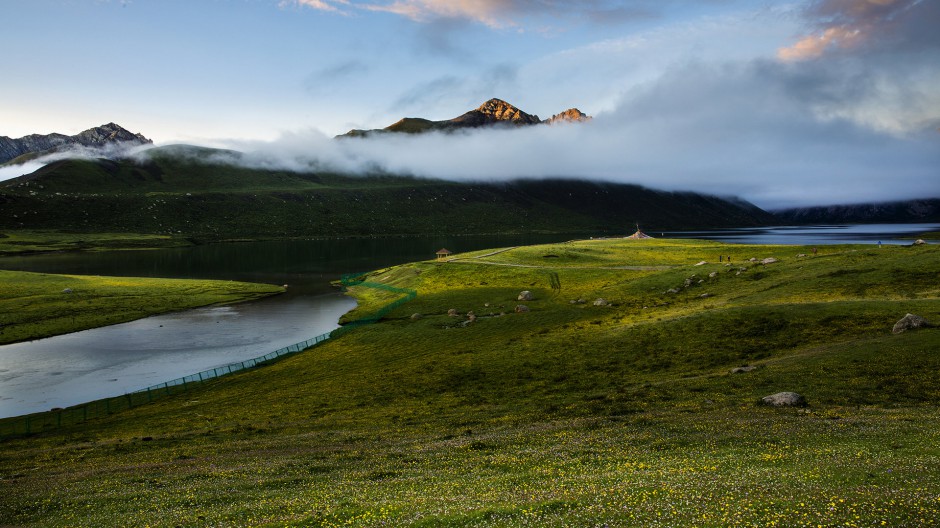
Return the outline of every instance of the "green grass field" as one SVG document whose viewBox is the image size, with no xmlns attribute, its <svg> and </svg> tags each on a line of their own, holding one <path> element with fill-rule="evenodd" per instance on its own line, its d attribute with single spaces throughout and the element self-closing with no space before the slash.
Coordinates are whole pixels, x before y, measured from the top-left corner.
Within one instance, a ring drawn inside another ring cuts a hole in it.
<svg viewBox="0 0 940 528">
<path fill-rule="evenodd" d="M 228 281 L 188 280 L 60 275 L 7 271 L 0 270 L 0 344 L 52 336 L 107 325 L 129 321 L 156 314 L 210 305 L 246 301 L 282 292 L 283 288 L 278 286 Z"/>
<path fill-rule="evenodd" d="M 940 322 L 940 251 L 935 247 L 823 246 L 817 254 L 803 247 L 724 245 L 712 242 L 595 240 L 461 255 L 455 261 L 411 263 L 371 273 L 367 281 L 418 291 L 418 297 L 373 325 L 359 327 L 312 350 L 258 370 L 217 379 L 196 390 L 78 426 L 0 442 L 0 524 L 31 526 L 701 526 L 932 526 L 940 516 L 940 331 L 934 327 L 892 335 L 891 326 L 908 311 Z M 349 289 L 361 301 L 351 320 L 394 299 L 394 293 L 360 286 Z M 802 409 L 760 406 L 761 397 L 781 391 L 801 392 L 810 404 Z M 516 301 L 521 290 L 533 292 L 534 301 Z M 752 372 L 731 374 L 732 367 L 755 366 Z"/>
</svg>

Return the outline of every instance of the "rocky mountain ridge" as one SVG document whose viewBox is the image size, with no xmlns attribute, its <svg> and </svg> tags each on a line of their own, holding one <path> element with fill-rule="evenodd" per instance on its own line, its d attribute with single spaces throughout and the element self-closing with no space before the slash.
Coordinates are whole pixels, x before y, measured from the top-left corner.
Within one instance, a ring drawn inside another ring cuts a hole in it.
<svg viewBox="0 0 940 528">
<path fill-rule="evenodd" d="M 57 133 L 47 134 L 32 134 L 19 138 L 14 139 L 6 136 L 0 136 L 0 164 L 8 162 L 22 156 L 34 155 L 32 157 L 60 151 L 76 146 L 92 148 L 98 148 L 121 144 L 129 144 L 133 145 L 152 144 L 151 140 L 138 133 L 133 133 L 112 122 L 101 126 L 91 128 L 72 136 Z"/>
<path fill-rule="evenodd" d="M 494 98 L 487 101 L 477 108 L 452 119 L 437 121 L 420 118 L 411 118 L 407 117 L 383 129 L 362 130 L 354 129 L 338 137 L 363 137 L 376 134 L 393 133 L 409 133 L 414 134 L 435 131 L 451 131 L 463 129 L 498 126 L 528 126 L 542 124 L 554 124 L 566 122 L 582 122 L 592 119 L 575 107 L 555 115 L 551 118 L 543 121 L 536 115 L 527 113 L 501 99 Z"/>
</svg>

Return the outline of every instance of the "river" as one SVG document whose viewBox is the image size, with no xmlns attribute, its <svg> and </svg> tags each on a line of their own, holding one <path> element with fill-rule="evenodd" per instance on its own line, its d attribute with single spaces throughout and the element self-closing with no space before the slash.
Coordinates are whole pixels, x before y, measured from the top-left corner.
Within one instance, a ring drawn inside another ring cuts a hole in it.
<svg viewBox="0 0 940 528">
<path fill-rule="evenodd" d="M 344 273 L 367 271 L 410 261 L 431 259 L 440 247 L 456 252 L 571 240 L 577 235 L 493 236 L 370 238 L 327 240 L 274 241 L 221 244 L 161 250 L 50 254 L 0 258 L 0 269 L 74 274 L 239 280 L 289 285 L 288 293 L 256 302 L 186 311 L 46 339 L 0 346 L 0 417 L 32 413 L 122 394 L 186 375 L 259 356 L 334 329 L 340 316 L 355 306 L 353 301 L 333 289 L 329 283 Z M 814 245 L 852 243 L 910 244 L 916 234 L 940 230 L 939 224 L 892 224 L 886 225 L 777 227 L 674 232 L 661 234 L 670 238 L 705 238 L 737 243 Z"/>
<path fill-rule="evenodd" d="M 148 251 L 75 252 L 0 258 L 0 269 L 72 274 L 236 280 L 289 285 L 287 293 L 255 302 L 185 311 L 45 339 L 0 346 L 0 418 L 64 407 L 130 392 L 179 377 L 260 356 L 335 329 L 340 316 L 356 306 L 353 300 L 340 294 L 330 283 L 345 273 L 362 272 L 406 262 L 434 258 L 436 250 L 446 248 L 454 252 L 568 240 L 575 235 L 538 235 L 526 236 L 423 237 L 277 241 L 222 244 Z"/>
</svg>

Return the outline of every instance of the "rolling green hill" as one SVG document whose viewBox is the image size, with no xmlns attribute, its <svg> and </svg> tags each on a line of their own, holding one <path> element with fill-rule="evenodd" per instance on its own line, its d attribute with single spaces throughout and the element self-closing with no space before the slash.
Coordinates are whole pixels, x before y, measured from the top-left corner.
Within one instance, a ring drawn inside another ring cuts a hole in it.
<svg viewBox="0 0 940 528">
<path fill-rule="evenodd" d="M 601 234 L 622 234 L 632 232 L 637 221 L 648 230 L 758 225 L 771 223 L 774 217 L 750 204 L 701 194 L 657 191 L 631 185 L 570 180 L 522 180 L 505 183 L 466 183 L 385 175 L 362 176 L 253 169 L 237 166 L 238 153 L 190 147 L 170 147 L 151 150 L 143 161 L 63 160 L 49 165 L 32 174 L 0 183 L 0 230 L 55 230 L 83 233 L 133 233 L 187 237 L 202 241 L 233 239 L 418 234 L 473 234 L 519 232 L 586 232 Z"/>
<path fill-rule="evenodd" d="M 470 253 L 446 262 L 418 262 L 376 271 L 351 289 L 364 315 L 395 298 L 394 289 L 369 287 L 368 283 L 417 290 L 417 297 L 373 325 L 356 327 L 318 347 L 259 370 L 237 374 L 85 424 L 0 442 L 0 523 L 21 526 L 538 526 L 932 526 L 940 516 L 940 331 L 935 327 L 892 334 L 892 325 L 908 311 L 940 322 L 940 249 L 936 246 L 824 246 L 814 256 L 808 247 L 742 246 L 699 241 L 594 240 Z M 763 396 L 792 390 L 806 397 L 807 407 L 761 406 Z M 523 289 L 535 295 L 532 301 L 516 300 Z"/>
</svg>

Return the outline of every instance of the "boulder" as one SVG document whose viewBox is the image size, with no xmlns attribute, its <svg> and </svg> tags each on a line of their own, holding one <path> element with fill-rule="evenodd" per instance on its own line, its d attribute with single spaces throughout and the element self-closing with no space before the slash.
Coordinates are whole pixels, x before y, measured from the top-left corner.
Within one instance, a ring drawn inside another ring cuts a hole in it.
<svg viewBox="0 0 940 528">
<path fill-rule="evenodd" d="M 447 315 L 451 317 L 457 317 L 458 315 L 458 313 L 456 309 L 452 308 L 447 311 Z"/>
<path fill-rule="evenodd" d="M 775 263 L 780 261 L 779 260 L 773 257 L 769 257 L 761 260 L 760 262 L 763 266 L 764 265 Z"/>
<path fill-rule="evenodd" d="M 709 278 L 713 278 L 717 277 L 718 273 L 719 272 L 712 272 L 710 273 L 709 274 Z"/>
<path fill-rule="evenodd" d="M 804 396 L 794 392 L 782 392 L 767 396 L 761 399 L 762 404 L 778 407 L 785 406 L 792 406 L 803 407 L 807 405 L 807 402 Z"/>
<path fill-rule="evenodd" d="M 415 313 L 411 315 L 410 318 L 412 321 L 416 321 L 422 319 L 423 317 L 423 315 L 419 313 Z"/>
<path fill-rule="evenodd" d="M 741 374 L 751 372 L 757 369 L 757 366 L 748 365 L 737 367 L 730 370 L 730 373 L 735 374 Z"/>
<path fill-rule="evenodd" d="M 64 294 L 69 294 L 73 293 L 73 290 L 70 288 L 66 288 L 61 292 Z"/>
<path fill-rule="evenodd" d="M 602 298 L 598 298 L 593 302 L 593 306 L 606 306 L 609 304 L 608 301 Z"/>
<path fill-rule="evenodd" d="M 706 263 L 708 262 L 703 260 L 695 264 L 694 266 L 700 266 L 708 264 Z"/>
<path fill-rule="evenodd" d="M 926 244 L 925 240 L 921 239 L 917 239 L 913 244 L 913 245 L 917 246 Z"/>
<path fill-rule="evenodd" d="M 893 326 L 892 333 L 894 334 L 898 334 L 908 330 L 932 326 L 924 317 L 908 313 Z"/>
<path fill-rule="evenodd" d="M 517 305 L 515 308 L 515 313 L 527 313 L 531 310 L 525 305 Z"/>
<path fill-rule="evenodd" d="M 532 301 L 534 298 L 533 294 L 529 291 L 525 290 L 527 291 L 523 291 L 518 295 L 517 300 L 520 301 Z"/>
</svg>

